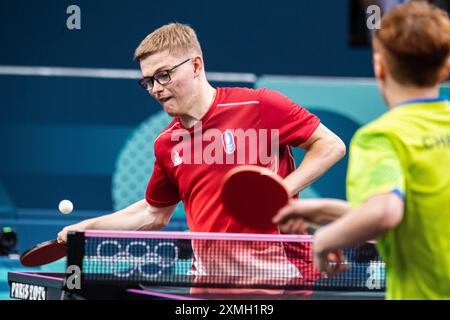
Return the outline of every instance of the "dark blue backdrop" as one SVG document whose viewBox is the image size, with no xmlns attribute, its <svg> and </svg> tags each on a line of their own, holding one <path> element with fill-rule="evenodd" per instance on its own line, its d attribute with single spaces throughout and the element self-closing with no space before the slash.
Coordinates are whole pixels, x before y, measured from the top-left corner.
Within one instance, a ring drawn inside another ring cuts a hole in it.
<svg viewBox="0 0 450 320">
<path fill-rule="evenodd" d="M 132 54 L 137 44 L 153 29 L 163 24 L 174 21 L 191 24 L 197 31 L 204 50 L 208 69 L 215 71 L 251 72 L 258 74 L 278 74 L 352 76 L 368 76 L 372 75 L 369 49 L 353 49 L 348 46 L 348 24 L 349 6 L 346 0 L 293 1 L 289 0 L 266 1 L 248 0 L 228 0 L 224 1 L 186 0 L 157 1 L 145 0 L 116 1 L 106 0 L 40 0 L 0 1 L 0 37 L 2 45 L 0 64 L 124 68 L 133 68 Z M 70 31 L 66 28 L 66 7 L 76 3 L 81 9 L 82 30 Z"/>
</svg>

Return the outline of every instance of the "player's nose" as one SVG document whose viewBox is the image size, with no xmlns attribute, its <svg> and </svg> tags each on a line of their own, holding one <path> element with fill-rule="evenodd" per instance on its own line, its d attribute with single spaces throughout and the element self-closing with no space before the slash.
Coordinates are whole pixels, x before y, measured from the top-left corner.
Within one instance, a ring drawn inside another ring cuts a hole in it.
<svg viewBox="0 0 450 320">
<path fill-rule="evenodd" d="M 151 90 L 151 93 L 154 95 L 158 94 L 156 93 L 160 93 L 165 89 L 163 88 L 165 87 L 160 84 L 155 80 L 153 84 L 153 86 Z"/>
</svg>

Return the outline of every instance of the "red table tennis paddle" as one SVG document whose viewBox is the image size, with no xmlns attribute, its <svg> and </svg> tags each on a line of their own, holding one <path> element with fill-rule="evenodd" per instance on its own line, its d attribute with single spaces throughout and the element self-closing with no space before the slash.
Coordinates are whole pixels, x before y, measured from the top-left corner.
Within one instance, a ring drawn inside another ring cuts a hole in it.
<svg viewBox="0 0 450 320">
<path fill-rule="evenodd" d="M 288 191 L 284 185 L 282 178 L 273 172 L 266 168 L 250 165 L 243 165 L 230 170 L 225 176 L 223 181 L 222 198 L 226 212 L 231 215 L 238 221 L 246 226 L 259 229 L 264 229 L 273 228 L 272 218 L 276 215 L 278 211 L 288 203 L 289 197 Z"/>
<path fill-rule="evenodd" d="M 51 240 L 39 244 L 23 253 L 20 258 L 22 265 L 30 267 L 34 267 L 43 265 L 48 264 L 55 261 L 65 257 L 67 253 L 67 249 L 65 244 L 59 243 L 55 240 Z"/>
</svg>

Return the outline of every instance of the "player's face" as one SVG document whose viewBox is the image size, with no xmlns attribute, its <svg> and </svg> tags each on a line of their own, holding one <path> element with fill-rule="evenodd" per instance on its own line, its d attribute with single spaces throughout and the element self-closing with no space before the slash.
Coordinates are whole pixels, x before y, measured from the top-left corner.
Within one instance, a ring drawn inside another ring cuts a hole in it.
<svg viewBox="0 0 450 320">
<path fill-rule="evenodd" d="M 187 56 L 171 55 L 167 51 L 154 54 L 142 60 L 140 64 L 143 77 L 153 77 L 157 79 L 152 81 L 147 87 L 147 91 L 161 104 L 165 112 L 172 116 L 180 116 L 186 114 L 189 103 L 195 94 L 195 77 L 193 64 L 191 56 Z M 174 65 L 178 67 L 173 69 Z"/>
</svg>

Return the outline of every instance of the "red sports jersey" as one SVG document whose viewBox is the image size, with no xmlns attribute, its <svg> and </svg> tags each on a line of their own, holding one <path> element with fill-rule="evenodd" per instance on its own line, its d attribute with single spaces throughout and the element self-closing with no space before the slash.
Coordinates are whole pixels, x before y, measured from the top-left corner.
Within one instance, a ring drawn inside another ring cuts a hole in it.
<svg viewBox="0 0 450 320">
<path fill-rule="evenodd" d="M 221 199 L 221 185 L 224 175 L 231 169 L 242 164 L 255 164 L 272 169 L 282 177 L 286 177 L 296 168 L 290 146 L 297 146 L 306 141 L 320 124 L 320 120 L 315 116 L 282 94 L 265 88 L 255 90 L 244 88 L 218 88 L 214 102 L 198 124 L 191 128 L 186 129 L 176 117 L 155 140 L 154 147 L 156 160 L 154 166 L 154 170 L 146 191 L 146 199 L 149 204 L 156 207 L 172 206 L 181 200 L 184 205 L 190 232 L 260 233 L 260 231 L 242 225 L 224 211 Z M 278 233 L 278 229 L 274 227 L 269 233 Z"/>
</svg>

